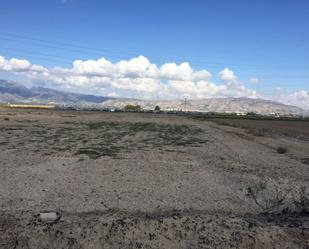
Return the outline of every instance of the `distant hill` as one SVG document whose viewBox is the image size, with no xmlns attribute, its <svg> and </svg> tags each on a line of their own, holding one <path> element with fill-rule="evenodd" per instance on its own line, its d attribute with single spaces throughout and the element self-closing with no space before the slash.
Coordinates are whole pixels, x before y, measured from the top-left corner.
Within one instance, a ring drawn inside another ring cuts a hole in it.
<svg viewBox="0 0 309 249">
<path fill-rule="evenodd" d="M 128 104 L 137 104 L 146 109 L 154 109 L 157 104 L 161 109 L 170 110 L 187 110 L 191 111 L 210 112 L 251 112 L 267 114 L 268 113 L 293 114 L 303 114 L 306 112 L 300 108 L 293 106 L 284 104 L 277 102 L 262 99 L 242 98 L 209 98 L 207 99 L 189 100 L 185 108 L 184 101 L 180 100 L 174 100 L 156 101 L 152 100 L 148 101 L 141 100 L 119 99 L 114 99 L 105 101 L 102 106 L 106 107 L 121 108 Z"/>
<path fill-rule="evenodd" d="M 92 105 L 101 108 L 122 108 L 128 104 L 138 104 L 145 109 L 154 109 L 157 104 L 161 109 L 170 110 L 184 110 L 185 106 L 182 100 L 165 100 L 161 101 L 155 100 L 143 100 L 123 98 L 114 98 L 99 96 L 79 94 L 54 90 L 53 89 L 38 87 L 28 88 L 18 83 L 4 80 L 0 80 L 0 103 L 17 103 L 49 103 L 81 106 L 88 105 L 86 106 Z M 263 99 L 241 98 L 208 98 L 208 99 L 189 100 L 186 107 L 186 109 L 192 111 L 198 111 L 205 112 L 209 111 L 218 112 L 252 112 L 261 113 L 300 114 L 304 114 L 305 111 L 297 107 Z"/>
<path fill-rule="evenodd" d="M 49 88 L 37 87 L 28 88 L 22 85 L 15 82 L 0 80 L 0 102 L 3 103 L 11 102 L 34 103 L 32 102 L 39 103 L 45 103 L 68 104 L 93 103 L 98 104 L 110 99 L 112 99 L 108 97 L 89 95 L 79 94 L 54 90 Z"/>
</svg>

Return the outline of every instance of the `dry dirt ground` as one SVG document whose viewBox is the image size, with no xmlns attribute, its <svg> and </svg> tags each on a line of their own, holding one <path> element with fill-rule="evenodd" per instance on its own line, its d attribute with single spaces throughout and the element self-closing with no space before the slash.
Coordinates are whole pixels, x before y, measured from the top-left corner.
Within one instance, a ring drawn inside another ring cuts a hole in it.
<svg viewBox="0 0 309 249">
<path fill-rule="evenodd" d="M 309 152 L 308 125 L 299 123 L 296 130 L 293 123 L 286 125 L 289 135 L 278 132 L 278 126 L 272 125 L 273 132 L 258 135 L 239 125 L 228 126 L 209 121 L 203 121 L 180 116 L 158 114 L 78 112 L 0 109 L 0 248 L 190 248 L 309 248 L 309 218 L 307 214 L 289 213 L 263 213 L 246 194 L 247 187 L 266 178 L 293 186 L 309 186 Z M 53 224 L 43 223 L 38 216 L 42 211 L 57 211 L 62 217 Z M 280 144 L 289 148 L 286 154 L 279 154 L 276 149 Z M 292 136 L 302 130 L 301 136 Z"/>
</svg>

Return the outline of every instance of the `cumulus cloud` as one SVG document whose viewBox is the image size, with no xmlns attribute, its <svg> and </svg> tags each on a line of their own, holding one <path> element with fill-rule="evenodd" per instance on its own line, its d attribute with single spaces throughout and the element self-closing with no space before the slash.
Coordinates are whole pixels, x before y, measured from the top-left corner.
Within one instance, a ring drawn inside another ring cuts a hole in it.
<svg viewBox="0 0 309 249">
<path fill-rule="evenodd" d="M 220 75 L 221 80 L 226 81 L 235 81 L 237 78 L 233 71 L 228 68 L 225 68 L 225 69 L 219 72 L 219 77 Z"/>
<path fill-rule="evenodd" d="M 198 71 L 193 71 L 193 70 L 189 64 L 189 63 L 185 62 L 178 65 L 175 63 L 167 63 L 161 66 L 161 67 L 158 73 L 161 78 L 165 78 L 167 79 L 174 80 L 193 81 L 206 80 L 210 79 L 211 75 L 208 71 L 204 70 Z"/>
<path fill-rule="evenodd" d="M 110 76 L 113 72 L 114 65 L 110 62 L 104 58 L 102 58 L 96 61 L 94 60 L 81 61 L 83 60 L 76 60 L 73 62 L 73 66 L 72 71 L 77 73 L 80 74 L 91 76 Z"/>
<path fill-rule="evenodd" d="M 123 60 L 114 63 L 104 58 L 96 60 L 75 60 L 70 68 L 57 67 L 51 68 L 45 68 L 44 66 L 32 64 L 27 60 L 15 58 L 8 59 L 0 55 L 0 72 L 2 71 L 25 75 L 30 80 L 35 84 L 46 85 L 52 85 L 60 89 L 67 89 L 80 92 L 101 94 L 114 97 L 130 97 L 150 99 L 178 99 L 184 96 L 191 98 L 228 97 L 239 97 L 262 98 L 260 94 L 244 86 L 238 79 L 235 73 L 228 68 L 224 68 L 218 75 L 222 82 L 220 84 L 212 82 L 212 76 L 210 72 L 206 70 L 194 70 L 189 63 L 185 62 L 179 64 L 173 63 L 166 63 L 160 66 L 153 64 L 144 56 L 140 56 L 127 60 Z M 279 89 L 273 99 L 288 104 L 298 106 L 309 111 L 309 93 L 305 89 L 288 94 Z M 256 78 L 251 78 L 249 82 L 256 84 L 260 81 Z"/>
<path fill-rule="evenodd" d="M 12 58 L 8 60 L 1 56 L 0 57 L 0 70 L 7 71 L 18 72 L 27 71 L 29 70 L 31 65 L 29 61 L 20 59 Z"/>
<path fill-rule="evenodd" d="M 309 91 L 304 90 L 300 90 L 292 93 L 279 96 L 278 99 L 282 102 L 286 104 L 294 105 L 306 110 L 309 110 Z"/>
<path fill-rule="evenodd" d="M 232 70 L 226 68 L 218 74 L 224 83 L 218 84 L 211 82 L 212 74 L 206 70 L 194 70 L 189 63 L 185 62 L 179 64 L 173 63 L 166 63 L 160 66 L 153 64 L 143 55 L 127 60 L 123 60 L 114 63 L 104 58 L 96 60 L 74 60 L 71 68 L 54 67 L 48 69 L 40 65 L 32 65 L 29 61 L 13 58 L 9 60 L 0 56 L 0 70 L 18 73 L 24 73 L 34 84 L 52 84 L 60 88 L 67 88 L 87 91 L 84 93 L 92 93 L 99 92 L 123 97 L 130 96 L 149 98 L 180 98 L 185 95 L 191 98 L 222 97 L 232 96 L 233 97 L 258 97 L 257 93 L 247 88 L 238 81 L 236 76 Z"/>
<path fill-rule="evenodd" d="M 85 61 L 77 60 L 73 62 L 73 68 L 71 69 L 71 73 L 75 73 L 82 74 L 90 76 L 103 76 L 113 78 L 150 78 L 154 79 L 177 80 L 188 80 L 192 81 L 205 80 L 209 79 L 212 75 L 206 70 L 194 71 L 189 64 L 185 62 L 178 65 L 175 63 L 169 63 L 163 64 L 160 68 L 156 65 L 151 63 L 146 57 L 142 56 L 138 56 L 129 60 L 122 60 L 114 64 L 104 58 L 97 60 L 89 60 Z"/>
<path fill-rule="evenodd" d="M 48 72 L 48 70 L 42 66 L 40 65 L 32 65 L 30 69 L 31 69 L 32 72 L 37 72 L 41 73 Z"/>
</svg>

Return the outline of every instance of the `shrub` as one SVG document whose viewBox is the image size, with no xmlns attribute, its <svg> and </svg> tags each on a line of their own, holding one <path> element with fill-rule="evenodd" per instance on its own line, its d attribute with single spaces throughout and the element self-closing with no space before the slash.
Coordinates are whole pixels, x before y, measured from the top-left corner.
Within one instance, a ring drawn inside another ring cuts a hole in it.
<svg viewBox="0 0 309 249">
<path fill-rule="evenodd" d="M 287 152 L 287 148 L 282 146 L 278 146 L 280 147 L 277 147 L 277 152 L 280 154 L 285 154 Z"/>
<path fill-rule="evenodd" d="M 297 210 L 298 210 L 301 212 L 309 212 L 309 194 L 305 186 L 301 186 L 297 188 L 295 188 L 292 192 L 292 196 L 293 204 Z"/>
<path fill-rule="evenodd" d="M 302 163 L 307 164 L 309 165 L 309 157 L 305 158 L 303 158 L 302 161 Z"/>
<path fill-rule="evenodd" d="M 265 180 L 260 182 L 259 182 L 247 187 L 247 197 L 248 197 L 253 200 L 256 205 L 263 211 L 265 212 L 278 211 L 279 209 L 285 205 L 285 201 L 287 197 L 289 191 L 281 188 L 280 187 L 276 182 L 269 180 Z"/>
<path fill-rule="evenodd" d="M 124 111 L 128 112 L 132 111 L 133 112 L 137 112 L 141 111 L 141 106 L 139 105 L 133 105 L 129 104 L 124 107 Z"/>
<path fill-rule="evenodd" d="M 289 183 L 289 184 L 281 184 L 269 179 L 270 180 L 264 180 L 253 184 L 247 187 L 247 197 L 251 199 L 262 211 L 267 212 L 276 212 L 284 210 L 293 211 L 303 213 L 309 213 L 309 195 L 308 191 L 305 186 L 302 186 Z M 293 188 L 289 187 L 293 185 Z"/>
<path fill-rule="evenodd" d="M 156 105 L 154 110 L 158 112 L 160 111 L 160 107 L 157 105 Z"/>
</svg>

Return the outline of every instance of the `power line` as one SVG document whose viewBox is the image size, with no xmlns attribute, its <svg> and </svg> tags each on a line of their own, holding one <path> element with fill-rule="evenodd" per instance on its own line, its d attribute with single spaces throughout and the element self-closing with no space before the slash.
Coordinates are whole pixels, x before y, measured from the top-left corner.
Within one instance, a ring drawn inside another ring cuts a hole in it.
<svg viewBox="0 0 309 249">
<path fill-rule="evenodd" d="M 84 50 L 93 51 L 100 53 L 104 52 L 105 53 L 111 53 L 115 54 L 132 56 L 136 56 L 136 54 L 134 53 L 128 53 L 124 52 L 114 51 L 103 49 L 98 49 L 91 47 L 84 46 L 68 43 L 59 42 L 43 40 L 44 39 L 33 38 L 17 35 L 11 35 L 3 33 L 0 33 L 0 36 L 13 37 L 23 39 L 30 40 L 41 43 L 49 44 L 54 45 L 52 44 L 57 44 L 61 46 L 68 47 L 75 47 L 75 48 Z"/>
<path fill-rule="evenodd" d="M 65 51 L 76 52 L 82 52 L 84 53 L 85 51 L 73 49 L 68 48 L 59 46 L 45 44 L 35 43 L 37 42 L 24 41 L 20 41 L 9 38 L 4 38 L 0 37 L 0 40 L 6 40 L 18 43 L 27 44 L 31 45 L 44 47 L 49 48 L 56 49 L 61 51 Z M 102 56 L 103 55 L 98 53 L 92 52 L 86 52 L 93 55 L 100 56 Z M 123 57 L 121 56 L 110 55 L 110 57 L 121 58 L 123 59 Z"/>
<path fill-rule="evenodd" d="M 52 58 L 56 58 L 52 61 L 59 61 L 66 62 L 71 64 L 73 60 L 73 59 L 68 57 L 55 55 L 46 53 L 36 52 L 31 51 L 27 50 L 12 48 L 4 47 L 0 46 L 0 50 L 8 51 L 12 51 L 13 53 L 17 54 L 17 55 L 21 53 L 22 54 L 26 54 L 31 56 L 32 57 L 40 56 L 40 58 L 45 58 L 48 60 L 50 60 Z M 17 52 L 19 53 L 14 53 Z"/>
<path fill-rule="evenodd" d="M 4 40 L 9 41 L 16 43 L 26 44 L 30 45 L 43 47 L 55 49 L 60 51 L 71 52 L 80 52 L 84 53 L 87 52 L 87 53 L 95 56 L 102 57 L 102 55 L 107 56 L 111 58 L 122 59 L 124 59 L 124 55 L 128 56 L 129 55 L 127 54 L 123 54 L 123 56 L 119 55 L 114 55 L 114 53 L 113 52 L 109 52 L 105 50 L 100 50 L 101 52 L 88 51 L 83 49 L 72 49 L 65 46 L 65 47 L 57 45 L 43 44 L 39 42 L 27 41 L 22 41 L 10 38 L 5 37 L 1 37 L 1 34 L 0 36 L 0 40 Z M 199 66 L 205 66 L 205 65 L 188 62 L 192 65 Z M 137 56 L 137 54 L 132 54 L 128 54 L 131 56 Z M 214 66 L 220 67 L 218 66 L 223 67 L 218 64 Z M 156 58 L 157 61 L 158 59 L 159 58 L 154 57 L 151 58 Z M 210 65 L 212 64 L 208 63 L 206 64 Z M 161 59 L 159 60 L 163 61 L 163 59 Z M 174 61 L 176 60 L 172 60 L 170 61 Z M 74 45 L 70 46 L 73 47 L 73 46 Z"/>
<path fill-rule="evenodd" d="M 25 54 L 34 58 L 42 59 L 46 61 L 58 62 L 62 62 L 70 64 L 75 60 L 71 58 L 73 57 L 64 56 L 60 56 L 46 53 L 29 51 L 17 48 L 17 49 L 8 48 L 6 47 L 1 47 L 6 51 L 13 51 L 17 55 L 16 51 L 19 51 L 18 55 L 21 54 Z M 60 46 L 59 46 L 40 44 L 42 46 L 54 48 L 59 49 L 64 51 L 68 51 L 75 52 L 79 50 L 68 49 Z M 300 74 L 294 75 L 288 75 L 284 75 L 285 78 L 290 76 L 294 78 L 300 78 L 309 77 L 309 75 Z M 247 74 L 250 78 L 253 74 L 254 75 L 257 77 L 263 77 L 272 76 L 275 74 L 262 74 L 260 73 L 256 74 L 252 73 L 252 74 Z M 8 38 L 1 38 L 1 32 L 0 34 L 0 41 L 1 39 L 10 40 L 16 42 L 20 42 L 20 41 Z M 37 43 L 28 41 L 26 41 L 21 43 L 25 43 L 33 45 L 38 45 Z M 121 56 L 115 56 L 113 55 L 109 57 L 113 57 L 122 58 Z M 243 74 L 238 74 L 241 76 L 246 76 L 246 74 L 241 73 Z M 68 46 L 68 44 L 67 43 L 60 43 L 63 44 L 67 44 L 64 46 Z M 77 45 L 77 47 L 81 47 L 79 46 Z M 93 54 L 97 54 L 99 53 L 95 53 Z"/>
<path fill-rule="evenodd" d="M 64 50 L 74 52 L 86 52 L 95 55 L 102 56 L 102 54 L 110 55 L 110 57 L 123 59 L 124 57 L 131 56 L 135 56 L 138 54 L 133 53 L 114 51 L 106 49 L 100 49 L 68 43 L 52 41 L 30 37 L 15 35 L 4 33 L 0 33 L 0 39 L 5 40 L 13 41 L 14 42 L 39 46 L 47 47 L 60 50 Z M 148 56 L 148 57 L 156 60 L 167 61 L 184 61 L 188 62 L 192 65 L 199 66 L 215 66 L 244 67 L 248 68 L 253 67 L 267 67 L 265 68 L 274 67 L 278 68 L 282 67 L 301 66 L 305 65 L 281 65 L 273 66 L 275 65 L 257 64 L 237 64 L 231 63 L 213 62 L 186 60 L 175 59 L 155 56 Z"/>
</svg>

